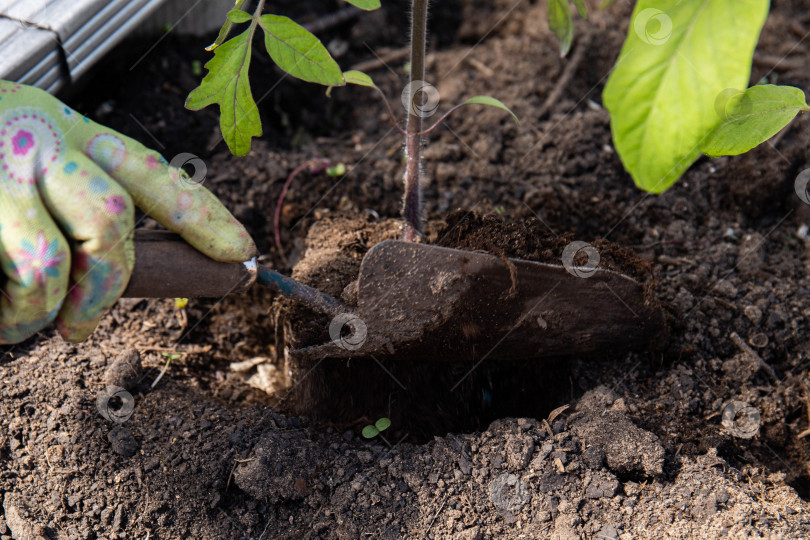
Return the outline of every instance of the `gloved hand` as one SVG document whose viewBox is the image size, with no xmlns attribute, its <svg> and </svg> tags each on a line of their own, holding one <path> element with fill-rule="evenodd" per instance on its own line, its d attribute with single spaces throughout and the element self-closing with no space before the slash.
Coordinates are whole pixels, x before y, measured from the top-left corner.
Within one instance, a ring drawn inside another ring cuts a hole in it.
<svg viewBox="0 0 810 540">
<path fill-rule="evenodd" d="M 0 290 L 0 343 L 18 343 L 55 321 L 62 336 L 71 341 L 83 340 L 92 332 L 103 314 L 122 294 L 130 278 L 134 261 L 134 204 L 208 256 L 224 262 L 245 261 L 255 255 L 256 248 L 248 233 L 211 192 L 191 181 L 183 170 L 170 167 L 159 154 L 122 135 L 90 121 L 42 90 L 0 80 Z"/>
</svg>

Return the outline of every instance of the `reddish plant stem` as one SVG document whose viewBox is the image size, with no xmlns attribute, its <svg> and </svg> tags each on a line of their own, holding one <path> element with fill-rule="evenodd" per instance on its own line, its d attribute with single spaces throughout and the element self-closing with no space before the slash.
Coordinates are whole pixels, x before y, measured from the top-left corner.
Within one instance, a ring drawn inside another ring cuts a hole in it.
<svg viewBox="0 0 810 540">
<path fill-rule="evenodd" d="M 413 241 L 421 233 L 422 223 L 421 160 L 421 144 L 422 118 L 419 107 L 415 103 L 418 92 L 414 91 L 416 81 L 424 81 L 425 75 L 427 17 L 428 0 L 413 0 L 412 4 L 411 35 L 410 89 L 408 115 L 406 130 L 406 169 L 404 183 L 403 217 L 405 218 L 405 241 Z"/>
<path fill-rule="evenodd" d="M 287 178 L 277 201 L 274 218 L 274 230 L 275 242 L 281 256 L 285 258 L 281 241 L 280 228 L 280 220 L 283 203 L 289 188 L 292 182 L 298 174 L 308 169 L 310 173 L 315 173 L 320 172 L 329 166 L 329 161 L 322 158 L 313 158 L 303 163 L 294 169 Z"/>
</svg>

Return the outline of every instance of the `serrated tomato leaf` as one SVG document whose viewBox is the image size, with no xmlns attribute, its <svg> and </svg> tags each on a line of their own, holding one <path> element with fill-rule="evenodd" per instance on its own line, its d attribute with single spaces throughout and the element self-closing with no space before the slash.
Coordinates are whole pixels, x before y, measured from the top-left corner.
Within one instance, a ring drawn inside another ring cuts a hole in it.
<svg viewBox="0 0 810 540">
<path fill-rule="evenodd" d="M 220 128 L 224 139 L 232 153 L 237 156 L 246 155 L 250 150 L 252 137 L 260 136 L 262 132 L 260 116 L 251 92 L 248 77 L 248 73 L 251 56 L 251 40 L 253 33 L 253 27 L 227 41 L 215 49 L 213 58 L 206 63 L 205 67 L 208 71 L 201 84 L 190 93 L 185 104 L 186 108 L 196 111 L 217 103 L 220 109 Z"/>
<path fill-rule="evenodd" d="M 345 82 L 341 70 L 324 45 L 311 33 L 303 27 L 286 17 L 268 14 L 259 17 L 259 26 L 263 29 L 265 36 L 265 45 L 268 53 L 273 60 L 282 70 L 299 79 L 328 86 L 343 86 Z"/>
<path fill-rule="evenodd" d="M 634 9 L 627 38 L 603 94 L 603 101 L 611 116 L 611 128 L 615 146 L 624 165 L 640 188 L 657 194 L 671 186 L 700 155 L 702 141 L 722 120 L 715 111 L 715 100 L 724 89 L 747 87 L 754 49 L 769 8 L 769 0 L 639 0 Z"/>
<path fill-rule="evenodd" d="M 804 92 L 800 89 L 788 86 L 759 85 L 730 96 L 730 101 L 721 103 L 724 120 L 707 136 L 702 148 L 704 153 L 713 157 L 724 155 L 739 155 L 755 147 L 769 139 L 790 123 L 799 111 L 808 109 Z"/>
<path fill-rule="evenodd" d="M 549 28 L 555 33 L 559 40 L 561 56 L 565 56 L 570 49 L 573 39 L 573 21 L 570 8 L 568 4 L 568 0 L 548 0 L 547 7 L 547 11 Z"/>
</svg>

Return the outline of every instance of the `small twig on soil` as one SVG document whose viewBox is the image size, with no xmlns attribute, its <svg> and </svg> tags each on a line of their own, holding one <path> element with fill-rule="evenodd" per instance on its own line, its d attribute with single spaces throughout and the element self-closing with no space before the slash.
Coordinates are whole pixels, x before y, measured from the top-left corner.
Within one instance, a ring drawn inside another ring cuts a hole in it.
<svg viewBox="0 0 810 540">
<path fill-rule="evenodd" d="M 257 458 L 238 459 L 238 457 L 235 461 L 228 478 L 225 491 L 227 492 L 234 472 L 237 465 L 243 463 L 249 462 L 254 460 Z"/>
<path fill-rule="evenodd" d="M 566 404 L 555 409 L 549 413 L 548 418 L 548 422 L 553 422 L 556 418 L 570 407 L 570 406 Z"/>
<path fill-rule="evenodd" d="M 355 7 L 346 7 L 333 13 L 322 16 L 311 22 L 303 25 L 305 29 L 314 34 L 327 30 L 353 19 L 363 13 L 363 10 Z"/>
<path fill-rule="evenodd" d="M 788 58 L 775 55 L 755 54 L 753 60 L 755 66 L 767 68 L 772 71 L 778 68 L 782 71 L 795 70 L 801 70 L 805 69 L 804 59 L 800 58 Z"/>
<path fill-rule="evenodd" d="M 386 53 L 374 59 L 364 61 L 352 66 L 352 70 L 367 72 L 372 71 L 384 67 L 388 64 L 398 62 L 408 58 L 410 51 L 410 47 L 404 47 Z"/>
<path fill-rule="evenodd" d="M 153 346 L 142 347 L 138 345 L 133 346 L 139 353 L 152 352 L 176 352 L 176 348 L 159 347 Z M 202 347 L 193 347 L 186 350 L 183 354 L 194 354 L 207 353 L 211 351 L 213 347 L 212 345 L 207 345 Z"/>
<path fill-rule="evenodd" d="M 426 537 L 433 524 L 443 509 L 446 503 L 450 493 L 446 493 L 444 498 L 439 508 L 431 520 L 424 532 L 422 537 Z"/>
<path fill-rule="evenodd" d="M 481 73 L 488 78 L 492 78 L 495 76 L 495 72 L 490 68 L 486 65 L 480 61 L 472 57 L 468 57 L 467 61 L 470 65 Z"/>
<path fill-rule="evenodd" d="M 658 258 L 658 262 L 662 264 L 677 266 L 681 264 L 685 264 L 693 267 L 697 266 L 697 263 L 691 260 L 681 257 L 672 257 L 665 255 L 660 255 Z M 645 247 L 655 247 L 653 246 L 642 246 Z"/>
<path fill-rule="evenodd" d="M 585 53 L 589 46 L 591 38 L 589 34 L 584 34 L 578 42 L 575 52 L 566 66 L 561 76 L 548 96 L 537 115 L 538 120 L 543 118 L 559 100 L 560 96 L 575 74 L 584 57 Z"/>
<path fill-rule="evenodd" d="M 752 349 L 736 332 L 732 332 L 729 337 L 741 351 L 756 361 L 775 381 L 779 381 L 779 380 L 773 367 L 766 363 L 757 352 Z"/>
</svg>

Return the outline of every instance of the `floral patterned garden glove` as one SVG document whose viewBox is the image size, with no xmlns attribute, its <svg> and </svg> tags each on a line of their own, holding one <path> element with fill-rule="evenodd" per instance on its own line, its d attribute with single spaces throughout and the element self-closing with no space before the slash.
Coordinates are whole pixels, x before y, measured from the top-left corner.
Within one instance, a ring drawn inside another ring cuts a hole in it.
<svg viewBox="0 0 810 540">
<path fill-rule="evenodd" d="M 245 261 L 255 255 L 255 245 L 247 232 L 210 191 L 191 181 L 183 170 L 170 167 L 160 155 L 133 140 L 89 120 L 40 89 L 0 80 L 0 293 L 0 344 L 18 343 L 55 321 L 62 336 L 72 341 L 82 340 L 92 332 L 104 312 L 119 298 L 128 283 L 134 264 L 134 204 L 208 256 L 224 262 Z"/>
</svg>

